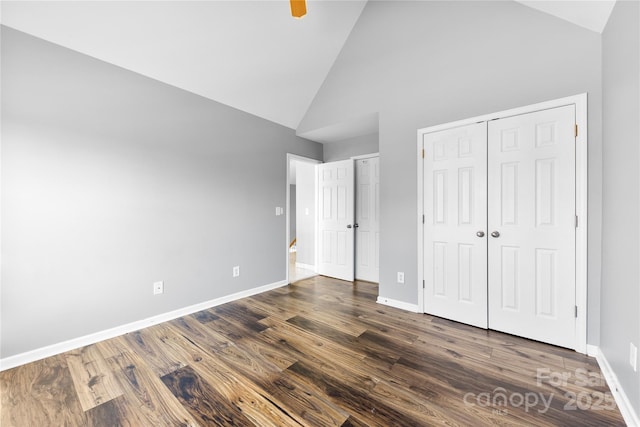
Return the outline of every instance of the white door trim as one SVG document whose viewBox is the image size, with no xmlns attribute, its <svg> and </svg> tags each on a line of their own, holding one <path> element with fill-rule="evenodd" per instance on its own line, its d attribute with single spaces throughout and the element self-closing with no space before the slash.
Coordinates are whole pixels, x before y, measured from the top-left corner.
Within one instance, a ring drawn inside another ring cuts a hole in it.
<svg viewBox="0 0 640 427">
<path fill-rule="evenodd" d="M 379 157 L 379 153 L 372 153 L 368 154 L 355 156 L 351 156 L 351 159 L 354 160 L 368 159 L 369 158 Z"/>
<path fill-rule="evenodd" d="M 475 117 L 418 129 L 417 134 L 417 203 L 418 247 L 418 307 L 420 312 L 424 312 L 424 292 L 423 285 L 424 281 L 423 248 L 423 182 L 422 140 L 423 134 L 457 127 L 479 122 L 486 121 L 539 111 L 569 105 L 575 105 L 576 111 L 576 123 L 578 127 L 578 133 L 576 139 L 576 214 L 578 218 L 578 226 L 576 230 L 576 298 L 577 311 L 576 328 L 576 351 L 585 354 L 587 349 L 587 229 L 588 220 L 587 199 L 588 194 L 587 153 L 587 93 L 581 94 Z"/>
<path fill-rule="evenodd" d="M 297 155 L 288 153 L 286 155 L 286 197 L 285 214 L 286 218 L 285 249 L 285 279 L 286 283 L 289 283 L 289 275 L 290 259 L 289 254 L 290 232 L 290 162 L 293 160 L 314 164 L 320 164 L 322 161 Z M 317 206 L 314 215 L 314 223 L 316 224 L 315 231 L 315 239 L 317 245 Z M 317 193 L 317 185 L 314 185 L 314 193 Z M 314 194 L 314 199 L 317 199 L 317 194 Z M 316 253 L 316 267 L 317 265 L 317 251 Z"/>
</svg>

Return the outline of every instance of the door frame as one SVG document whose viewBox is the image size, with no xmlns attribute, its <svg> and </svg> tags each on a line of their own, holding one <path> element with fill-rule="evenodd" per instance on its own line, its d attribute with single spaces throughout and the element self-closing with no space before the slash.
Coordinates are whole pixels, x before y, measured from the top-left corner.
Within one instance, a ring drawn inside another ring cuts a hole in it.
<svg viewBox="0 0 640 427">
<path fill-rule="evenodd" d="M 587 207 L 588 185 L 588 160 L 587 145 L 588 139 L 587 116 L 587 93 L 580 94 L 470 118 L 418 129 L 417 134 L 417 202 L 418 256 L 418 279 L 417 283 L 418 295 L 418 311 L 424 314 L 424 268 L 423 261 L 424 229 L 423 224 L 424 210 L 423 178 L 424 174 L 423 157 L 423 135 L 429 133 L 467 125 L 479 122 L 488 121 L 554 108 L 575 104 L 576 123 L 578 127 L 575 156 L 576 164 L 576 214 L 578 218 L 575 241 L 576 261 L 576 304 L 577 308 L 576 327 L 576 343 L 575 350 L 580 353 L 587 354 L 587 312 L 588 308 L 587 293 L 587 274 L 588 212 Z"/>
<path fill-rule="evenodd" d="M 375 153 L 366 154 L 362 155 L 352 156 L 349 158 L 355 161 L 358 160 L 359 160 L 377 157 L 381 157 L 379 156 L 379 152 L 375 152 Z"/>
<path fill-rule="evenodd" d="M 308 163 L 315 165 L 324 163 L 320 160 L 288 153 L 286 155 L 286 190 L 285 213 L 286 232 L 285 235 L 285 279 L 288 284 L 289 280 L 290 257 L 289 259 L 290 229 L 291 214 L 290 207 L 290 165 L 292 160 Z M 317 270 L 318 259 L 317 246 L 317 224 L 318 220 L 317 211 L 317 174 L 314 173 L 315 178 L 314 193 L 314 198 L 316 201 L 316 209 L 314 209 L 314 234 L 315 240 L 314 244 L 316 247 L 314 261 Z"/>
</svg>

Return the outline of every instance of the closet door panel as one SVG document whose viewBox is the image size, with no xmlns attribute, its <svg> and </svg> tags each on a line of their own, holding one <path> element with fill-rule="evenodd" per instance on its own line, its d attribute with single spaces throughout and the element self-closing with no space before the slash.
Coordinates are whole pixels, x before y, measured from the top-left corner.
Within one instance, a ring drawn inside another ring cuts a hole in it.
<svg viewBox="0 0 640 427">
<path fill-rule="evenodd" d="M 379 157 L 370 158 L 357 160 L 355 164 L 356 182 L 356 264 L 355 275 L 356 279 L 374 282 L 379 282 L 379 184 L 380 180 L 379 171 Z"/>
<path fill-rule="evenodd" d="M 319 250 L 319 261 L 318 270 L 319 274 L 347 281 L 354 281 L 354 240 L 353 225 L 355 204 L 354 199 L 354 166 L 352 160 L 346 160 L 321 164 L 317 166 L 318 178 L 318 211 L 320 215 L 318 224 Z"/>
<path fill-rule="evenodd" d="M 533 339 L 571 348 L 575 346 L 575 161 L 575 107 L 571 105 L 492 121 L 488 123 L 488 255 L 489 328 Z"/>
<path fill-rule="evenodd" d="M 486 122 L 427 134 L 423 137 L 424 159 L 423 194 L 425 219 L 424 234 L 424 251 L 425 287 L 424 300 L 425 312 L 480 327 L 487 328 L 487 279 L 486 194 L 487 186 L 486 177 L 487 133 Z"/>
</svg>

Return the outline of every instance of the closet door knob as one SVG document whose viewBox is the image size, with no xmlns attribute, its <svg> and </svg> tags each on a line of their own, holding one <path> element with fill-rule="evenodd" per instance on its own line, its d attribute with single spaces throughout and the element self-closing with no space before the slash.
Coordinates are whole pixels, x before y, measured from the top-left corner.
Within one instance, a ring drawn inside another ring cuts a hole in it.
<svg viewBox="0 0 640 427">
<path fill-rule="evenodd" d="M 481 238 L 485 236 L 485 235 L 484 231 L 478 231 L 476 234 L 477 236 Z"/>
<path fill-rule="evenodd" d="M 497 238 L 501 235 L 500 234 L 498 231 L 493 231 L 491 234 L 492 237 Z"/>
</svg>

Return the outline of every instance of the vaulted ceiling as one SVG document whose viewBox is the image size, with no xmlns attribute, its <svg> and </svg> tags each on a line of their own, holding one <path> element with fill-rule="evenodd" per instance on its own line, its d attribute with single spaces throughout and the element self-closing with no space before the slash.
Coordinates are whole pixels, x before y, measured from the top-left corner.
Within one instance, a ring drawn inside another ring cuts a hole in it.
<svg viewBox="0 0 640 427">
<path fill-rule="evenodd" d="M 298 21 L 290 16 L 288 0 L 266 0 L 250 1 L 223 1 L 1 1 L 0 17 L 2 24 L 77 51 L 295 129 L 309 107 L 366 4 L 367 0 L 308 0 L 308 15 Z M 524 1 L 523 4 L 597 32 L 602 32 L 615 1 Z"/>
</svg>

